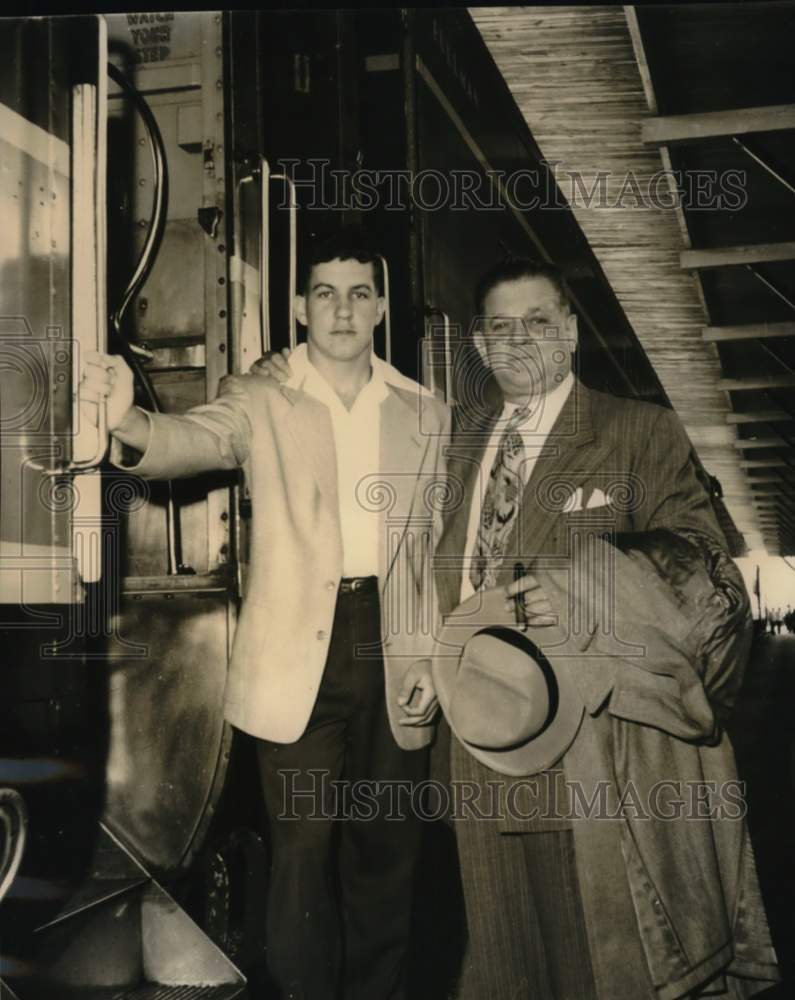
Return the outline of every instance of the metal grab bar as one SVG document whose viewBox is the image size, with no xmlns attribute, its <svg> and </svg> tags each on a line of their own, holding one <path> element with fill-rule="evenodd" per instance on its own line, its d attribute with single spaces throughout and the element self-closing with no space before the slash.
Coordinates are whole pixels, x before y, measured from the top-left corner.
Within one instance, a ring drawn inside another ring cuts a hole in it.
<svg viewBox="0 0 795 1000">
<path fill-rule="evenodd" d="M 391 364 L 392 358 L 391 310 L 389 269 L 387 261 L 384 255 L 378 255 L 382 265 L 384 298 L 385 298 L 385 311 L 384 315 L 385 331 L 385 360 Z"/>
<path fill-rule="evenodd" d="M 297 220 L 298 202 L 296 185 L 290 176 L 284 173 L 272 174 L 266 157 L 259 157 L 258 164 L 238 180 L 235 186 L 233 207 L 234 221 L 235 259 L 240 270 L 243 266 L 241 230 L 242 226 L 240 207 L 240 189 L 259 175 L 260 181 L 260 214 L 261 222 L 259 248 L 259 276 L 260 347 L 263 354 L 271 350 L 270 285 L 270 181 L 282 181 L 288 186 L 290 202 L 289 239 L 289 299 L 288 303 L 289 323 L 289 343 L 291 351 L 297 344 L 297 332 L 295 314 L 295 299 L 297 288 Z"/>
<path fill-rule="evenodd" d="M 104 397 L 97 401 L 98 410 L 97 427 L 97 443 L 95 451 L 90 458 L 83 460 L 74 460 L 69 463 L 68 472 L 78 472 L 96 468 L 100 465 L 107 450 L 109 436 L 107 414 L 107 401 Z"/>
<path fill-rule="evenodd" d="M 105 287 L 106 225 L 105 217 L 106 187 L 106 103 L 99 99 L 97 86 L 82 83 L 73 86 L 72 94 L 72 336 L 83 349 L 105 350 L 107 340 Z M 106 400 L 99 400 L 95 441 L 91 455 L 84 459 L 73 459 L 68 466 L 69 471 L 82 471 L 98 467 L 108 447 L 107 409 Z M 79 426 L 79 397 L 80 365 L 73 360 L 73 421 Z"/>
<path fill-rule="evenodd" d="M 452 405 L 453 401 L 452 397 L 453 383 L 452 358 L 451 329 L 451 321 L 449 315 L 442 309 L 428 305 L 426 309 L 426 317 L 437 316 L 442 317 L 443 329 L 444 375 L 444 397 L 446 402 Z M 430 368 L 432 384 L 430 389 L 435 392 L 437 387 L 434 366 L 432 362 Z"/>
<path fill-rule="evenodd" d="M 270 307 L 269 267 L 270 223 L 269 200 L 270 167 L 266 157 L 260 157 L 260 194 L 261 216 L 260 249 L 259 269 L 260 289 L 260 310 L 261 344 L 263 354 L 270 350 L 271 339 L 270 328 Z"/>
<path fill-rule="evenodd" d="M 295 319 L 295 299 L 297 288 L 297 214 L 298 206 L 296 185 L 288 174 L 272 174 L 270 180 L 282 180 L 287 184 L 290 194 L 290 248 L 289 271 L 289 344 L 291 352 L 297 344 L 297 333 Z"/>
</svg>

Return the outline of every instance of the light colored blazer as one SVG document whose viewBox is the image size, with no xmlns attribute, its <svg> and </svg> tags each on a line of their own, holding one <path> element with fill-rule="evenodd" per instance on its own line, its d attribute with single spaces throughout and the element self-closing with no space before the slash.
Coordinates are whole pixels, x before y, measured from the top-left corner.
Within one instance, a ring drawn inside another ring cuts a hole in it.
<svg viewBox="0 0 795 1000">
<path fill-rule="evenodd" d="M 326 661 L 343 563 L 334 442 L 329 409 L 308 394 L 261 376 L 245 375 L 223 378 L 216 400 L 179 415 L 147 414 L 152 425 L 148 447 L 136 465 L 122 467 L 149 480 L 182 478 L 217 469 L 244 468 L 252 499 L 251 565 L 235 637 L 225 696 L 225 717 L 238 728 L 255 736 L 282 743 L 293 743 L 303 734 L 314 706 Z M 443 448 L 449 436 L 450 420 L 447 406 L 382 362 L 389 393 L 381 403 L 380 468 L 361 488 L 362 504 L 377 512 L 381 522 L 378 578 L 381 592 L 383 651 L 388 711 L 395 740 L 406 750 L 429 744 L 433 727 L 402 727 L 396 724 L 404 712 L 396 703 L 403 675 L 415 660 L 429 655 L 432 647 L 431 552 L 441 524 L 437 507 L 444 479 Z M 121 448 L 114 442 L 110 460 L 121 465 Z"/>
</svg>

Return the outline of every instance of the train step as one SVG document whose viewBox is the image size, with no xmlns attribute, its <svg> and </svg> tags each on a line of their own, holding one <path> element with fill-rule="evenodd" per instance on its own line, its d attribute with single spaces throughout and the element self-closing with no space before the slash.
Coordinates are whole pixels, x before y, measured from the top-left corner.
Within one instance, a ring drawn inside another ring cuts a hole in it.
<svg viewBox="0 0 795 1000">
<path fill-rule="evenodd" d="M 154 983 L 144 983 L 129 989 L 106 991 L 93 991 L 85 994 L 86 1000 L 232 1000 L 240 995 L 241 989 L 239 985 L 203 986 L 166 986 Z"/>
<path fill-rule="evenodd" d="M 235 966 L 110 832 L 103 827 L 89 877 L 57 915 L 35 931 L 33 952 L 24 958 L 28 975 L 9 981 L 19 1000 L 232 1000 L 245 990 L 245 979 Z M 0 984 L 0 997 L 6 996 Z"/>
</svg>

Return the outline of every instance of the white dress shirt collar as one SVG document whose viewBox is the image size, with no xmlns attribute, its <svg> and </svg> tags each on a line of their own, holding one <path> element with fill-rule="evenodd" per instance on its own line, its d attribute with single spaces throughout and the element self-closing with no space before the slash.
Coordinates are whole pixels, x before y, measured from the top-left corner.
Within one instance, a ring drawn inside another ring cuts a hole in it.
<svg viewBox="0 0 795 1000">
<path fill-rule="evenodd" d="M 518 425 L 526 444 L 533 444 L 532 438 L 538 438 L 536 443 L 543 444 L 559 415 L 574 385 L 573 373 L 569 372 L 560 384 L 537 400 L 534 406 L 528 410 L 526 417 Z M 501 431 L 519 409 L 518 404 L 506 401 L 496 423 Z"/>
<path fill-rule="evenodd" d="M 414 394 L 418 392 L 427 396 L 433 395 L 426 388 L 405 376 L 397 369 L 372 352 L 371 357 L 371 378 L 369 382 L 379 386 L 379 399 L 385 398 L 388 387 L 399 388 Z M 321 379 L 322 383 L 330 388 L 329 384 L 309 359 L 307 344 L 302 342 L 293 350 L 289 357 L 289 363 L 292 373 L 289 379 L 284 383 L 287 388 L 309 391 L 309 385 L 316 386 L 315 376 Z M 305 382 L 310 377 L 310 384 Z"/>
</svg>

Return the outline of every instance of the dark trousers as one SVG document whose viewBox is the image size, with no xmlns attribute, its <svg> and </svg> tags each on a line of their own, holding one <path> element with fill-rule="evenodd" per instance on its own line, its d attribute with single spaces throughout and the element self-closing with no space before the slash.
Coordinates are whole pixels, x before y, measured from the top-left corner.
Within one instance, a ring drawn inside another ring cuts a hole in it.
<svg viewBox="0 0 795 1000">
<path fill-rule="evenodd" d="M 272 857 L 267 913 L 268 969 L 285 1000 L 400 1000 L 405 997 L 405 977 L 413 882 L 420 841 L 420 824 L 411 808 L 410 786 L 425 779 L 427 764 L 426 750 L 403 751 L 392 736 L 385 704 L 383 660 L 380 651 L 380 612 L 376 578 L 368 587 L 338 597 L 329 652 L 316 704 L 303 737 L 289 745 L 258 741 L 257 753 L 268 818 Z M 370 647 L 357 656 L 357 646 Z"/>
</svg>

